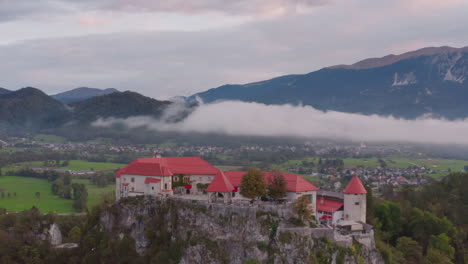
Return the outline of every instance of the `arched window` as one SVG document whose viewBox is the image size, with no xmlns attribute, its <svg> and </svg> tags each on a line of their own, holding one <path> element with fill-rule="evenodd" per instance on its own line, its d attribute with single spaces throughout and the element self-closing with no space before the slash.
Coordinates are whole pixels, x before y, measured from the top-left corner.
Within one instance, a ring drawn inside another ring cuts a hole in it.
<svg viewBox="0 0 468 264">
<path fill-rule="evenodd" d="M 168 183 L 165 183 L 164 188 L 165 189 L 167 190 L 168 189 L 167 184 Z"/>
</svg>

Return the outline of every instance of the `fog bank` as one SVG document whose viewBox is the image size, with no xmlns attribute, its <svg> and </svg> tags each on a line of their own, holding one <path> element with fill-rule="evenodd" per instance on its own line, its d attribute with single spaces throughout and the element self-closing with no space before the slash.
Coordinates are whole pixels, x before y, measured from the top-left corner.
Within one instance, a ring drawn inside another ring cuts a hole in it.
<svg viewBox="0 0 468 264">
<path fill-rule="evenodd" d="M 122 124 L 130 128 L 145 127 L 150 130 L 167 131 L 209 133 L 217 133 L 240 136 L 285 136 L 334 139 L 373 142 L 381 141 L 450 144 L 468 144 L 468 119 L 452 121 L 427 117 L 422 117 L 416 120 L 407 120 L 390 117 L 385 117 L 374 115 L 369 116 L 365 115 L 337 112 L 333 111 L 323 112 L 308 106 L 276 105 L 268 105 L 235 101 L 226 101 L 210 104 L 203 104 L 199 107 L 183 121 L 178 123 L 171 123 L 143 116 L 120 119 L 111 118 L 98 120 L 93 123 L 94 126 L 105 127 L 117 124 Z M 172 108 L 167 111 L 171 114 L 181 110 Z"/>
</svg>

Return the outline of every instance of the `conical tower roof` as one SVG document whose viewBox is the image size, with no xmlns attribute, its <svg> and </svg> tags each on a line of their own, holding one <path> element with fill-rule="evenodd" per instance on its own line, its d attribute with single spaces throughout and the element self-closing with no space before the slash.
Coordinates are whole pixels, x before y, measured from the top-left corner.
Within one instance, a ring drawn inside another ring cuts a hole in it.
<svg viewBox="0 0 468 264">
<path fill-rule="evenodd" d="M 234 189 L 233 185 L 231 183 L 224 174 L 224 173 L 220 171 L 215 177 L 206 190 L 208 192 L 232 192 Z"/>
<path fill-rule="evenodd" d="M 367 192 L 362 183 L 360 179 L 356 176 L 354 176 L 346 187 L 343 192 L 346 194 L 366 194 Z"/>
</svg>

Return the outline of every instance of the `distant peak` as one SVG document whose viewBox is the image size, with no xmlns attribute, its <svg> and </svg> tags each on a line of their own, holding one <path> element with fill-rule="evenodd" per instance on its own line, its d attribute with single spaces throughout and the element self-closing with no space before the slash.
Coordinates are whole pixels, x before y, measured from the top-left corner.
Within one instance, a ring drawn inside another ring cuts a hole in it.
<svg viewBox="0 0 468 264">
<path fill-rule="evenodd" d="M 113 88 L 102 89 L 85 87 L 80 87 L 65 92 L 59 93 L 55 95 L 52 95 L 53 98 L 59 101 L 68 103 L 69 102 L 73 102 L 80 101 L 99 96 L 106 95 L 119 92 L 117 89 Z"/>
<path fill-rule="evenodd" d="M 427 47 L 397 55 L 392 54 L 379 58 L 371 58 L 365 59 L 351 65 L 339 65 L 328 67 L 330 69 L 335 69 L 339 68 L 346 69 L 369 69 L 393 64 L 399 61 L 420 56 L 428 56 L 437 54 L 459 52 L 468 52 L 468 47 L 456 48 L 448 46 L 442 46 L 440 47 Z"/>
</svg>

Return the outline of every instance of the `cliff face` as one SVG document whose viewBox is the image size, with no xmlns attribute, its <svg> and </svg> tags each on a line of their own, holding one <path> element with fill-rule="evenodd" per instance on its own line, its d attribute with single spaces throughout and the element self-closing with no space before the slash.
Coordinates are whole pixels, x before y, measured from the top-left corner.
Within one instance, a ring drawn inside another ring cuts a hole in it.
<svg viewBox="0 0 468 264">
<path fill-rule="evenodd" d="M 293 226 L 289 223 L 290 213 L 287 207 L 269 206 L 243 207 L 230 205 L 194 203 L 190 201 L 168 199 L 164 200 L 138 197 L 121 200 L 105 210 L 100 216 L 100 229 L 117 239 L 129 238 L 134 241 L 135 249 L 138 254 L 155 263 L 231 263 L 235 264 L 254 263 L 384 263 L 379 254 L 375 249 L 372 235 L 356 239 L 349 237 L 337 238 L 332 229 L 317 229 Z"/>
</svg>

